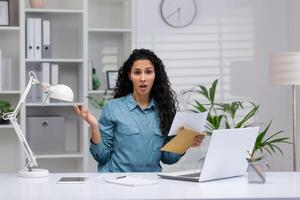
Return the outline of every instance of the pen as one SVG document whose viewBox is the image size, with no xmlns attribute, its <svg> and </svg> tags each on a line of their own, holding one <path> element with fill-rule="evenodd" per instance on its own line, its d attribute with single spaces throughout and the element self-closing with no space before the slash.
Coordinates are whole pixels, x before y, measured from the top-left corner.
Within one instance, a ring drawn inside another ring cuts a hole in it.
<svg viewBox="0 0 300 200">
<path fill-rule="evenodd" d="M 116 177 L 116 179 L 119 179 L 127 177 L 125 176 L 118 176 L 120 177 Z"/>
<path fill-rule="evenodd" d="M 262 180 L 263 181 L 265 181 L 265 178 L 263 174 L 262 173 L 262 168 L 261 170 L 258 166 L 252 165 L 251 164 L 252 167 Z M 252 155 L 249 151 L 248 149 L 247 152 L 249 154 L 251 162 L 255 162 L 255 161 Z"/>
</svg>

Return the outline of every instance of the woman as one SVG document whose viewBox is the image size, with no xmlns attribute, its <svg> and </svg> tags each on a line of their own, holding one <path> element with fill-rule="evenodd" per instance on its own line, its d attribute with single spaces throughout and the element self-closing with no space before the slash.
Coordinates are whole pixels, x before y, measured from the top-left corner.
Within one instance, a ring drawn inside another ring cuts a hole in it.
<svg viewBox="0 0 300 200">
<path fill-rule="evenodd" d="M 98 163 L 98 172 L 161 172 L 160 161 L 167 164 L 172 164 L 178 161 L 182 155 L 168 152 L 159 151 L 166 141 L 168 132 L 176 112 L 176 99 L 175 94 L 172 90 L 162 62 L 152 51 L 145 49 L 135 49 L 119 70 L 114 96 L 114 99 L 108 102 L 103 109 L 98 123 L 96 119 L 86 108 L 76 106 L 75 111 L 91 126 L 92 131 L 90 151 L 94 158 Z M 194 146 L 199 146 L 203 138 L 200 136 L 195 138 Z"/>
</svg>

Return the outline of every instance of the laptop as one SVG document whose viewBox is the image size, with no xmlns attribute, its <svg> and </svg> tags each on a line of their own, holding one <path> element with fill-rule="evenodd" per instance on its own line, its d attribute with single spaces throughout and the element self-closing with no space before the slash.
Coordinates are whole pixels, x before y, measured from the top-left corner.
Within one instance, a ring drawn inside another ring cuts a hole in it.
<svg viewBox="0 0 300 200">
<path fill-rule="evenodd" d="M 217 130 L 213 131 L 209 144 L 205 159 L 201 168 L 193 170 L 177 172 L 165 173 L 161 173 L 157 175 L 162 178 L 178 180 L 200 182 L 233 177 L 245 175 L 247 168 L 248 164 L 246 158 L 250 157 L 247 152 L 248 150 L 252 152 L 259 131 L 259 127 L 248 127 L 250 128 L 229 129 Z"/>
</svg>

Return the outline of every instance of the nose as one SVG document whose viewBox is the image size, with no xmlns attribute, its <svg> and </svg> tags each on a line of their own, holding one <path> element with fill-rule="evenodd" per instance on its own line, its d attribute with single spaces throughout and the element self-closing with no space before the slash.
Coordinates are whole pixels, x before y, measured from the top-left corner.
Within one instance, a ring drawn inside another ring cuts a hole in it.
<svg viewBox="0 0 300 200">
<path fill-rule="evenodd" d="M 145 73 L 141 73 L 141 81 L 145 81 Z"/>
</svg>

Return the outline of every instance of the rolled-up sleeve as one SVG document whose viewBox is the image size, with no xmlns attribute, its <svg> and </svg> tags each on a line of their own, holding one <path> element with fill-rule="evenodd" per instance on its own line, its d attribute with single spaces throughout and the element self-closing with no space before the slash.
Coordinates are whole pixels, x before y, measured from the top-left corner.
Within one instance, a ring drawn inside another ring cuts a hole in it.
<svg viewBox="0 0 300 200">
<path fill-rule="evenodd" d="M 179 161 L 180 159 L 184 154 L 178 154 L 170 152 L 163 151 L 162 153 L 161 160 L 164 164 L 173 164 Z M 165 140 L 164 145 L 170 141 L 170 140 L 174 138 L 173 137 L 167 136 Z"/>
<path fill-rule="evenodd" d="M 99 122 L 101 138 L 101 140 L 99 144 L 90 143 L 90 151 L 95 160 L 101 165 L 103 165 L 109 161 L 111 157 L 111 154 L 113 150 L 114 136 L 114 132 L 115 124 L 110 114 L 109 104 L 106 104 L 103 109 L 98 122 Z"/>
<path fill-rule="evenodd" d="M 184 154 L 179 154 L 168 152 L 163 152 L 162 154 L 161 161 L 165 164 L 173 164 L 179 161 L 180 159 Z"/>
</svg>

